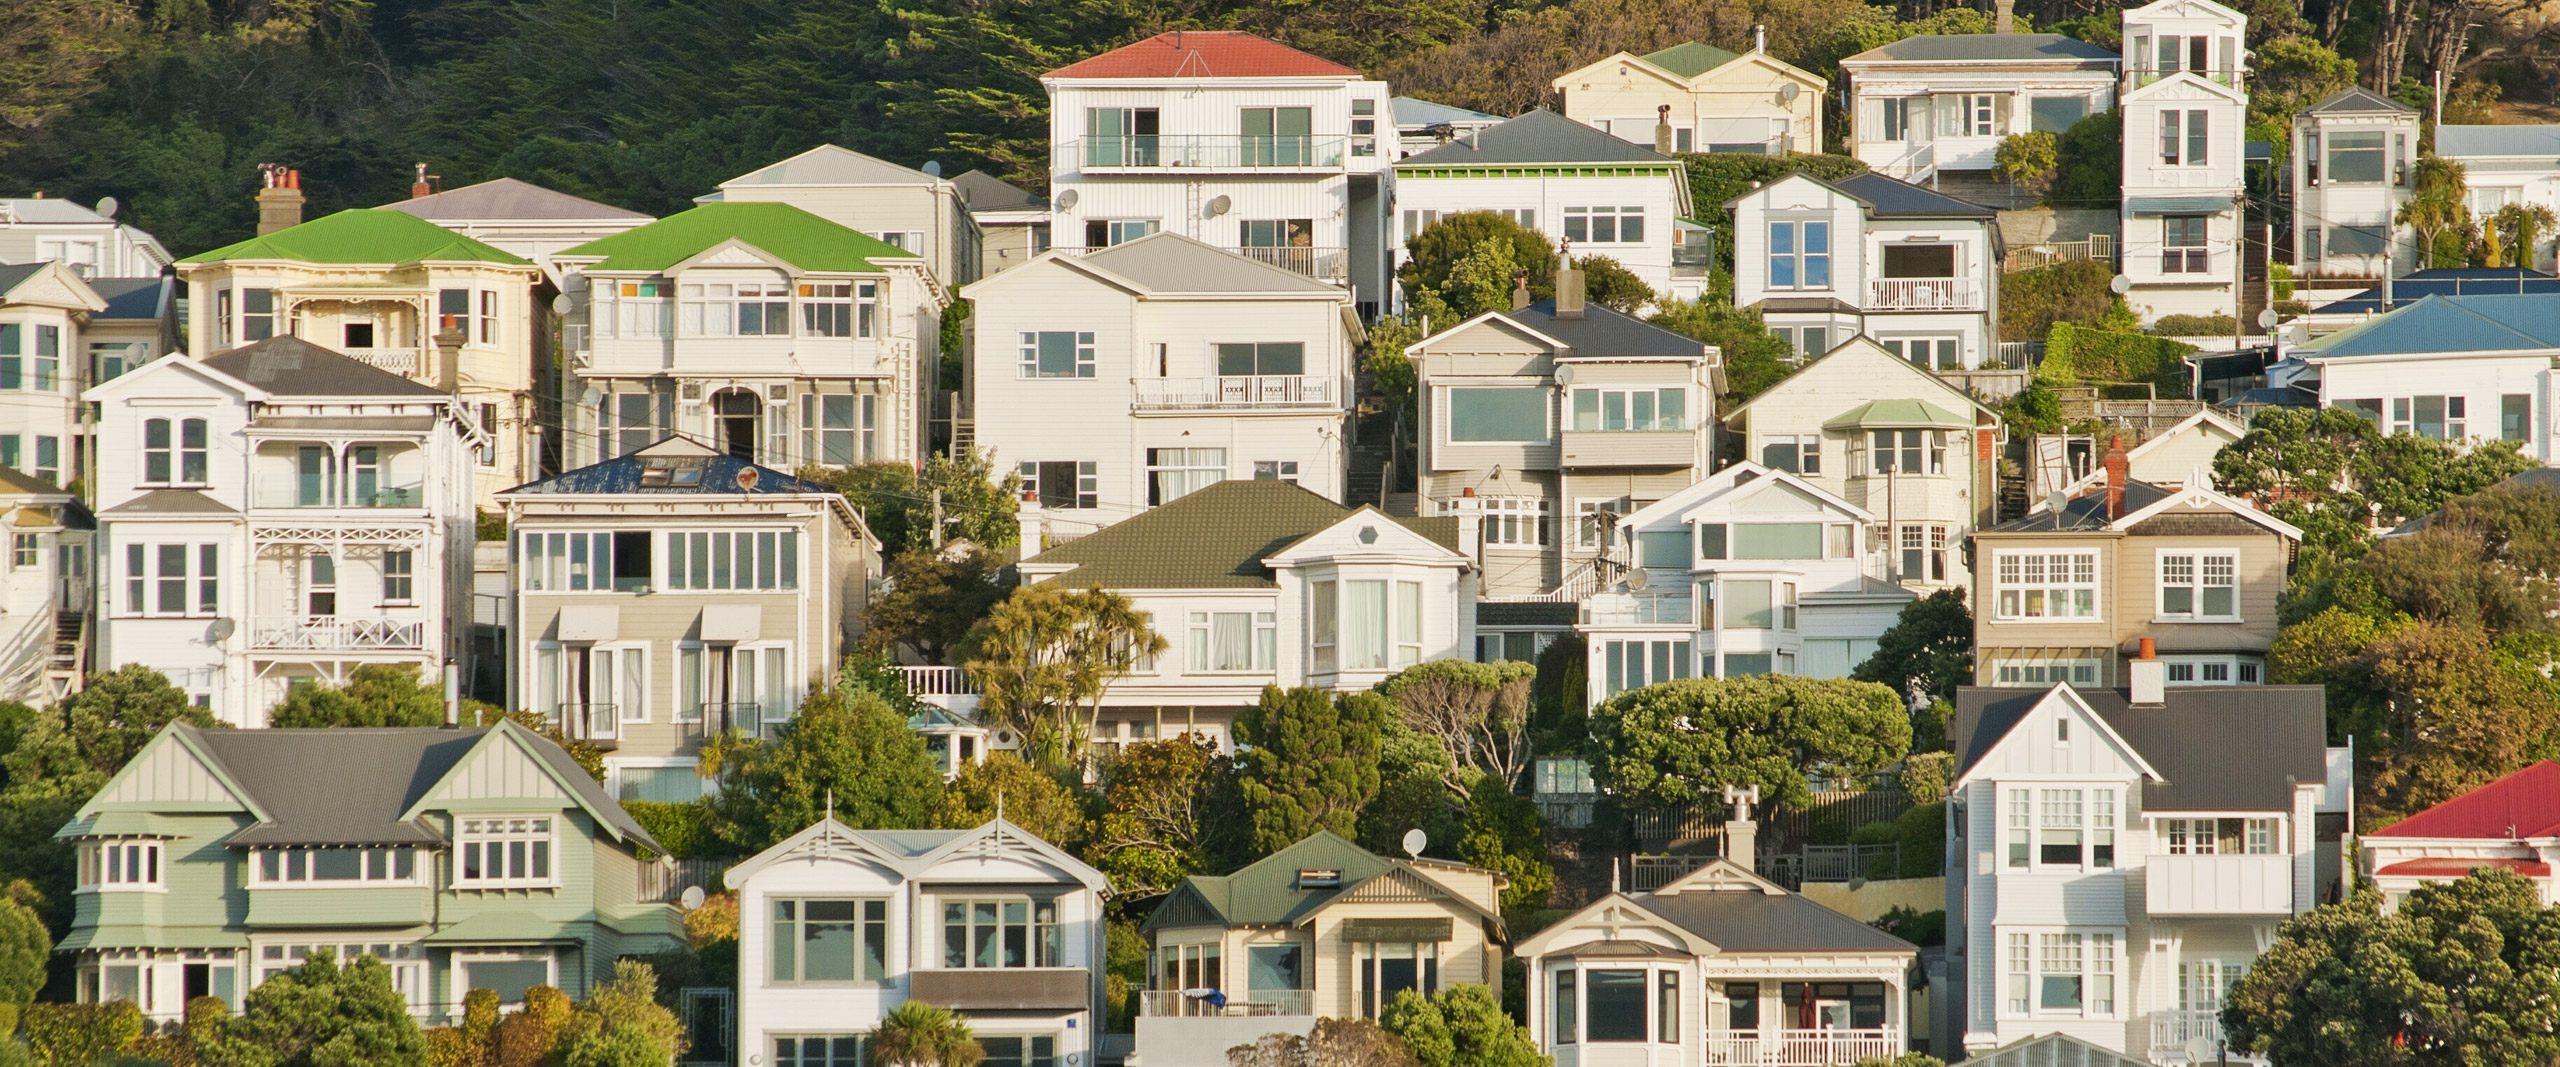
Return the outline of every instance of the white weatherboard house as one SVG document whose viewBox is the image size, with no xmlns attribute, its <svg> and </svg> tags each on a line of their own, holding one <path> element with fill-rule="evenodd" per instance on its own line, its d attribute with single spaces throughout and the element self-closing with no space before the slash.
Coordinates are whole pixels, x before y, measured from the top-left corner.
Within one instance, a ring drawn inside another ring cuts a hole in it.
<svg viewBox="0 0 2560 1067">
<path fill-rule="evenodd" d="M 78 397 L 88 375 L 81 334 L 92 316 L 107 309 L 107 300 L 68 266 L 57 261 L 0 265 L 0 465 L 58 486 L 79 480 L 85 471 L 84 438 L 89 429 Z"/>
<path fill-rule="evenodd" d="M 222 721 L 239 726 L 265 726 L 267 710 L 296 685 L 342 684 L 354 668 L 371 662 L 414 666 L 431 679 L 449 658 L 463 657 L 474 524 L 474 452 L 488 441 L 462 399 L 289 335 L 198 359 L 163 359 L 85 393 L 100 410 L 96 574 L 100 595 L 96 662 L 107 669 L 137 664 L 157 669 Z"/>
<path fill-rule="evenodd" d="M 1746 193 L 1727 204 L 1735 211 L 1735 305 L 1760 308 L 1771 332 L 1788 339 L 1800 358 L 1817 358 L 1853 336 L 1865 335 L 1917 367 L 1944 371 L 1976 367 L 1997 359 L 2000 282 L 2005 254 L 1994 210 L 1871 172 L 1831 182 L 1797 173 Z"/>
<path fill-rule="evenodd" d="M 1677 152 L 1734 152 L 1775 155 L 1821 150 L 1826 80 L 1768 55 L 1760 46 L 1741 54 L 1692 40 L 1639 56 L 1622 51 L 1553 79 L 1564 115 L 1631 142 Z M 1667 132 L 1668 146 L 1658 139 Z"/>
<path fill-rule="evenodd" d="M 2560 446 L 2554 442 L 2553 412 L 2560 383 L 2553 358 L 2560 355 L 2560 295 L 2430 296 L 2294 351 L 2296 381 L 2314 377 L 2321 407 L 2348 407 L 2373 419 L 2386 433 L 2407 433 L 2449 441 L 2474 439 L 2518 442 L 2526 455 L 2548 465 L 2560 465 Z"/>
<path fill-rule="evenodd" d="M 1164 233 L 1081 254 L 1058 250 L 968 288 L 976 338 L 971 382 L 978 446 L 993 451 L 996 472 L 1019 474 L 1053 524 L 1099 528 L 1228 478 L 1286 481 L 1338 502 L 1344 492 L 1344 427 L 1361 331 L 1346 290 L 1176 234 Z"/>
<path fill-rule="evenodd" d="M 1948 821 L 1947 934 L 1956 1023 L 1965 1050 L 1975 1053 L 2055 1031 L 2160 1066 L 2214 1061 L 2224 995 L 2274 939 L 2278 925 L 2325 899 L 2323 870 L 2332 871 L 2349 796 L 2348 762 L 2324 748 L 2322 690 L 2311 686 L 2164 687 L 2163 660 L 2135 662 L 2131 689 L 1961 689 L 1951 739 L 1960 758 Z"/>
<path fill-rule="evenodd" d="M 1744 461 L 1625 516 L 1613 533 L 1609 557 L 1624 577 L 1582 600 L 1579 631 L 1588 642 L 1588 699 L 1595 703 L 1630 689 L 1672 679 L 1766 674 L 1842 677 L 1867 656 L 1914 594 L 1886 577 L 1885 562 L 1869 543 L 1878 517 L 1791 474 Z"/>
<path fill-rule="evenodd" d="M 1047 72 L 1041 79 L 1050 102 L 1052 240 L 1058 248 L 1103 248 L 1163 230 L 1191 237 L 1330 283 L 1350 286 L 1362 305 L 1382 307 L 1389 279 L 1385 255 L 1390 194 L 1387 169 L 1396 148 L 1386 83 L 1365 79 L 1358 71 L 1246 32 L 1192 30 L 1169 32 Z"/>
<path fill-rule="evenodd" d="M 174 263 L 171 254 L 149 233 L 114 220 L 119 208 L 113 198 L 102 199 L 93 209 L 70 201 L 39 196 L 31 198 L 0 198 L 0 263 L 61 262 L 80 277 L 145 277 L 159 274 Z"/>
<path fill-rule="evenodd" d="M 2293 126 L 2294 241 L 2296 266 L 2302 271 L 2378 278 L 2387 267 L 2397 274 L 2425 265 L 2418 255 L 2418 235 L 2397 225 L 2397 213 L 2411 196 L 2419 133 L 2418 111 L 2361 87 L 2350 87 L 2301 111 Z"/>
<path fill-rule="evenodd" d="M 778 1067 L 860 1067 L 872 1063 L 874 1033 L 887 1013 L 910 999 L 953 1010 L 966 1019 L 985 1054 L 984 1067 L 1063 1067 L 1093 1064 L 1103 1012 L 1105 875 L 1003 819 L 965 830 L 876 830 L 847 827 L 830 816 L 726 872 L 726 885 L 739 895 L 737 1039 L 743 1062 Z"/>
<path fill-rule="evenodd" d="M 12 470 L 0 469 L 0 566 L 0 700 L 46 707 L 78 687 L 85 675 L 93 590 L 88 577 L 95 519 L 73 494 Z"/>
<path fill-rule="evenodd" d="M 1932 183 L 1942 173 L 1989 174 L 1999 142 L 2017 132 L 2062 132 L 2079 119 L 2114 108 L 2119 56 L 2104 49 L 2058 34 L 1999 33 L 1910 37 L 1840 60 L 1848 79 L 1853 154 L 1881 174 L 1909 181 Z"/>
<path fill-rule="evenodd" d="M 2474 220 L 2486 220 L 2509 204 L 2529 204 L 2560 210 L 2560 125 L 2445 125 L 2436 126 L 2435 152 L 2439 157 L 2464 165 L 2469 205 Z M 2550 270 L 2555 260 L 2547 251 L 2537 250 L 2527 267 Z"/>
<path fill-rule="evenodd" d="M 721 183 L 717 192 L 697 198 L 697 203 L 786 203 L 923 259 L 935 278 L 946 288 L 956 288 L 982 276 L 983 234 L 957 179 L 910 168 L 832 144 L 823 145 Z"/>
<path fill-rule="evenodd" d="M 981 171 L 971 170 L 951 180 L 980 230 L 982 274 L 990 275 L 1025 264 L 1051 246 L 1050 204 L 1045 198 Z"/>
<path fill-rule="evenodd" d="M 2245 15 L 2209 0 L 2157 0 L 2123 13 L 2127 84 L 2120 101 L 2123 135 L 2120 270 L 2133 284 L 2125 299 L 2146 322 L 2164 315 L 2236 315 L 2242 225 L 2243 151 L 2247 105 Z"/>
</svg>

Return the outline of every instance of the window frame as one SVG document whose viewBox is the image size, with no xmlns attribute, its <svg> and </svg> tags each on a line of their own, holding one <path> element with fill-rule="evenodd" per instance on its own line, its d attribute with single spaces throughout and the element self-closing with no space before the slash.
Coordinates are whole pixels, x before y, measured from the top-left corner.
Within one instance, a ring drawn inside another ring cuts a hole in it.
<svg viewBox="0 0 2560 1067">
<path fill-rule="evenodd" d="M 933 928 L 939 936 L 932 941 L 941 969 L 1011 971 L 1066 967 L 1065 928 L 1063 897 L 1044 902 L 1035 897 L 1019 894 L 971 894 L 933 895 Z M 992 947 L 998 960 L 1004 959 L 1010 930 L 1022 930 L 1022 964 L 978 964 L 979 955 Z M 950 938 L 953 931 L 951 910 L 961 909 L 963 939 L 958 963 L 954 963 Z M 993 927 L 980 926 L 980 906 L 994 906 Z M 1006 907 L 1017 904 L 1023 906 L 1023 917 L 1019 923 L 1007 917 Z M 979 930 L 992 928 L 995 932 L 992 945 L 980 939 Z M 1039 917 L 1045 907 L 1050 917 L 1044 924 Z"/>
<path fill-rule="evenodd" d="M 77 893 L 167 892 L 170 839 L 147 837 L 118 837 L 83 840 L 77 848 Z"/>
<path fill-rule="evenodd" d="M 893 981 L 893 947 L 889 935 L 889 899 L 879 896 L 820 894 L 766 896 L 767 960 L 759 985 L 792 987 L 836 987 L 879 985 Z M 852 926 L 852 978 L 808 978 L 807 927 L 814 922 L 836 922 L 832 920 L 812 920 L 807 913 L 808 903 L 847 903 L 853 905 L 852 918 L 841 921 Z M 776 973 L 787 963 L 793 976 L 783 978 Z M 793 935 L 786 940 L 781 929 L 788 923 Z M 877 960 L 865 954 L 865 948 L 877 948 Z M 780 914 L 785 907 L 794 912 L 788 920 Z"/>
<path fill-rule="evenodd" d="M 434 865 L 432 854 L 421 848 L 391 847 L 322 848 L 316 847 L 262 847 L 252 849 L 244 866 L 244 881 L 252 889 L 329 889 L 427 886 Z M 355 852 L 360 874 L 355 878 L 319 878 L 318 854 Z M 371 875 L 378 854 L 383 874 L 378 877 Z M 405 861 L 409 874 L 400 873 Z"/>
<path fill-rule="evenodd" d="M 1829 291 L 1835 287 L 1831 261 L 1835 253 L 1831 233 L 1833 219 L 1828 216 L 1800 217 L 1772 217 L 1767 224 L 1768 244 L 1763 289 L 1805 291 Z M 1819 250 L 1812 249 L 1817 237 L 1821 246 Z"/>
<path fill-rule="evenodd" d="M 2084 624 L 2102 618 L 2106 603 L 2104 574 L 2099 566 L 2101 553 L 2095 549 L 2057 549 L 2025 550 L 2004 549 L 1992 551 L 1993 620 L 2005 623 Z M 2026 610 L 2030 593 L 2042 594 L 2049 607 L 2057 591 L 2075 594 L 2068 602 L 2078 607 L 2077 592 L 2088 592 L 2086 608 L 2066 614 L 2043 613 L 2030 615 Z M 2049 571 L 2059 559 L 2070 566 L 2071 580 L 2027 581 L 2027 560 L 2036 560 L 2039 571 Z M 2085 568 L 2088 577 L 2084 580 L 2079 577 Z"/>
<path fill-rule="evenodd" d="M 1096 376 L 1098 347 L 1095 331 L 1083 330 L 1017 330 L 1016 380 L 1093 380 Z M 1043 351 L 1050 337 L 1064 337 L 1072 363 L 1067 373 L 1047 373 L 1041 365 Z"/>
<path fill-rule="evenodd" d="M 1657 386 L 1615 384 L 1604 386 L 1577 386 L 1567 391 L 1568 415 L 1566 423 L 1569 432 L 1584 433 L 1659 432 L 1687 432 L 1694 428 L 1688 413 L 1689 390 L 1683 386 Z M 1613 396 L 1617 406 L 1617 425 L 1610 425 L 1610 407 Z M 1652 414 L 1640 418 L 1635 412 L 1649 404 Z M 1676 413 L 1665 413 L 1676 407 Z"/>
<path fill-rule="evenodd" d="M 2155 550 L 2154 583 L 2154 622 L 2230 624 L 2242 622 L 2239 553 L 2235 550 L 2195 549 Z M 2228 588 L 2229 612 L 2211 614 L 2207 609 L 2210 590 Z M 2184 590 L 2188 598 L 2188 611 L 2170 610 L 2171 593 Z M 2218 570 L 2228 582 L 2213 583 Z M 2173 581 L 2173 572 L 2184 576 Z"/>
<path fill-rule="evenodd" d="M 560 888 L 563 884 L 561 841 L 564 818 L 559 811 L 515 814 L 454 814 L 450 887 L 453 891 Z M 542 872 L 520 875 L 468 875 L 466 857 L 473 846 L 508 845 L 524 843 L 525 868 Z M 490 824 L 535 823 L 539 825 L 520 829 L 509 826 L 489 830 Z"/>
</svg>

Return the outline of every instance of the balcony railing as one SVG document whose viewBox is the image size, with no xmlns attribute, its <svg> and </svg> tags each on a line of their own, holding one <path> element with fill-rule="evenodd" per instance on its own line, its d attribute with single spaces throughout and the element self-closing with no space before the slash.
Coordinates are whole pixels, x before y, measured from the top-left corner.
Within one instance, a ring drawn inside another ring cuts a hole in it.
<svg viewBox="0 0 2560 1067">
<path fill-rule="evenodd" d="M 1642 594 L 1632 593 L 1596 594 L 1590 598 L 1583 612 L 1585 623 L 1596 625 L 1692 625 L 1695 620 L 1693 600 L 1686 588 L 1675 592 Z"/>
<path fill-rule="evenodd" d="M 901 666 L 894 669 L 902 676 L 908 692 L 912 696 L 940 696 L 973 695 L 980 693 L 979 685 L 957 666 Z"/>
<path fill-rule="evenodd" d="M 618 703 L 561 703 L 550 718 L 570 739 L 597 744 L 601 747 L 610 748 L 618 742 L 619 712 Z"/>
<path fill-rule="evenodd" d="M 1143 990 L 1141 994 L 1141 1014 L 1149 1016 L 1221 1017 L 1313 1016 L 1313 993 L 1309 990 L 1259 990 L 1224 994 L 1222 1006 L 1214 996 L 1193 996 L 1182 990 Z"/>
<path fill-rule="evenodd" d="M 1135 170 L 1174 169 L 1246 170 L 1340 168 L 1343 164 L 1346 139 L 1335 135 L 1128 135 L 1091 137 L 1068 143 L 1066 154 L 1088 170 L 1131 169 Z"/>
<path fill-rule="evenodd" d="M 1902 1042 L 1898 1026 L 1864 1029 L 1812 1030 L 1785 1029 L 1771 1037 L 1757 1032 L 1709 1031 L 1706 1062 L 1717 1067 L 1839 1067 L 1870 1059 L 1889 1060 L 1901 1054 Z"/>
<path fill-rule="evenodd" d="M 1925 278 L 1921 279 L 1873 279 L 1870 283 L 1868 310 L 1974 310 L 1980 307 L 1979 291 L 1971 278 Z"/>
<path fill-rule="evenodd" d="M 349 357 L 377 368 L 405 376 L 415 376 L 424 364 L 421 350 L 415 346 L 343 348 L 338 350 Z"/>
<path fill-rule="evenodd" d="M 1347 278 L 1347 258 L 1345 249 L 1337 247 L 1293 246 L 1249 246 L 1236 249 L 1238 254 L 1272 266 L 1279 267 L 1316 280 L 1340 282 Z"/>
<path fill-rule="evenodd" d="M 1135 406 L 1142 410 L 1207 409 L 1326 409 L 1338 406 L 1332 378 L 1312 375 L 1251 375 L 1241 376 L 1135 379 Z"/>
<path fill-rule="evenodd" d="M 261 508 L 360 509 L 411 509 L 423 507 L 423 487 L 418 485 L 379 488 L 368 492 L 359 492 L 351 488 L 335 493 L 314 490 L 301 484 L 294 476 L 257 480 L 252 499 L 253 506 Z"/>
<path fill-rule="evenodd" d="M 2218 1010 L 2208 1009 L 2190 1010 L 2159 1010 L 2151 1013 L 2151 1049 L 2165 1051 L 2181 1050 L 2192 1040 L 2199 1038 L 2218 1044 L 2224 1039 Z"/>
<path fill-rule="evenodd" d="M 269 617 L 252 619 L 251 648 L 263 650 L 359 651 L 414 651 L 426 648 L 426 623 L 422 620 L 408 619 L 321 616 L 313 617 Z"/>
<path fill-rule="evenodd" d="M 2147 859 L 2144 879 L 2147 911 L 2157 915 L 2286 915 L 2293 909 L 2293 855 L 2277 853 L 2226 855 L 2154 855 Z"/>
</svg>

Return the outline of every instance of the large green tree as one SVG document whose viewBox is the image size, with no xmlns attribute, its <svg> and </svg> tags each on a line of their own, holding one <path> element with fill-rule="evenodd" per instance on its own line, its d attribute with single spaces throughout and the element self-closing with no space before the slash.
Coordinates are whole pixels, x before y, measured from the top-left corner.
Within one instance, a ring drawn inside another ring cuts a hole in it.
<svg viewBox="0 0 2560 1067">
<path fill-rule="evenodd" d="M 865 609 L 864 647 L 876 650 L 905 649 L 927 664 L 942 665 L 970 630 L 1007 594 L 1002 563 L 993 553 L 973 548 L 935 552 L 928 548 L 912 548 L 890 560 L 886 587 L 874 594 Z"/>
<path fill-rule="evenodd" d="M 837 820 L 852 827 L 919 828 L 932 826 L 943 788 L 941 769 L 903 717 L 872 693 L 839 689 L 812 694 L 776 740 L 740 740 L 706 750 L 705 758 L 723 777 L 721 791 L 710 806 L 715 830 L 745 853 L 759 852 L 818 821 L 831 801 Z"/>
<path fill-rule="evenodd" d="M 998 816 L 1055 846 L 1072 852 L 1081 847 L 1087 835 L 1085 799 L 1054 773 L 1032 765 L 1013 752 L 1001 750 L 989 753 L 983 761 L 969 763 L 945 786 L 937 819 L 945 828 L 966 829 L 980 826 Z"/>
<path fill-rule="evenodd" d="M 89 675 L 83 688 L 47 712 L 24 717 L 0 717 L 0 730 L 14 728 L 15 735 L 0 763 L 0 870 L 34 883 L 50 930 L 67 933 L 74 888 L 71 849 L 52 835 L 155 735 L 173 721 L 211 728 L 222 725 L 155 670 L 138 665 Z"/>
<path fill-rule="evenodd" d="M 1852 670 L 1852 679 L 1885 684 L 1915 702 L 1932 698 L 1952 701 L 1957 687 L 1973 684 L 1973 623 L 1962 589 L 1948 588 L 1905 604 L 1893 626 L 1879 636 L 1875 652 Z"/>
<path fill-rule="evenodd" d="M 1551 298 L 1558 257 L 1554 247 L 1543 234 L 1495 211 L 1468 211 L 1443 216 L 1407 240 L 1408 260 L 1398 269 L 1398 281 L 1415 314 L 1428 316 L 1437 330 L 1484 312 L 1510 309 L 1516 274 L 1525 272 L 1533 300 Z"/>
<path fill-rule="evenodd" d="M 1021 485 L 1018 475 L 994 476 L 990 452 L 953 457 L 936 452 L 919 468 L 898 461 L 840 467 L 802 467 L 797 476 L 841 491 L 882 545 L 883 554 L 892 559 L 936 545 L 933 534 L 938 500 L 945 545 L 962 539 L 987 550 L 1012 545 L 1018 538 L 1017 515 Z"/>
<path fill-rule="evenodd" d="M 393 988 L 388 967 L 372 955 L 359 956 L 341 964 L 330 949 L 317 949 L 302 966 L 267 979 L 246 995 L 242 1014 L 229 1024 L 231 1040 L 203 1049 L 205 1067 L 409 1067 L 424 1061 L 427 1046 L 403 996 Z"/>
<path fill-rule="evenodd" d="M 1104 589 L 1068 589 L 1051 581 L 1017 587 L 974 627 L 965 640 L 965 671 L 982 686 L 981 716 L 1021 737 L 1021 746 L 1036 762 L 1056 766 L 1081 766 L 1091 739 L 1091 725 L 1109 686 L 1145 660 L 1165 652 L 1169 645 L 1123 595 Z"/>
<path fill-rule="evenodd" d="M 1724 403 L 1735 404 L 1752 398 L 1792 373 L 1799 360 L 1790 342 L 1770 332 L 1758 307 L 1734 309 L 1729 301 L 1705 297 L 1693 302 L 1672 301 L 1658 308 L 1651 323 L 1720 348 L 1726 385 Z"/>
<path fill-rule="evenodd" d="M 1442 745 L 1448 788 L 1462 797 L 1471 791 L 1476 773 L 1487 775 L 1495 786 L 1506 791 L 1519 786 L 1535 755 L 1529 732 L 1531 689 L 1537 668 L 1521 661 L 1476 662 L 1450 659 L 1425 662 L 1392 675 L 1377 687 L 1392 704 L 1398 721 L 1411 732 Z"/>
<path fill-rule="evenodd" d="M 291 728 L 347 726 L 370 727 L 409 727 L 438 725 L 444 721 L 443 696 L 440 682 L 430 684 L 413 664 L 364 664 L 352 671 L 345 686 L 310 686 L 293 688 L 270 714 L 271 726 Z"/>
<path fill-rule="evenodd" d="M 1844 777 L 1876 773 L 1907 754 L 1912 738 L 1911 718 L 1902 696 L 1886 686 L 1862 681 L 1765 675 L 1736 678 L 1678 680 L 1621 693 L 1590 711 L 1594 778 L 1621 798 L 1640 805 L 1679 806 L 1718 803 L 1724 785 L 1759 786 L 1765 802 L 1786 806 L 1810 801 L 1809 773 Z"/>
<path fill-rule="evenodd" d="M 1475 983 L 1457 983 L 1426 997 L 1412 990 L 1399 992 L 1380 1014 L 1380 1025 L 1388 1032 L 1404 1040 L 1419 1067 L 1547 1067 L 1553 1060 L 1539 1051 L 1528 1030 L 1506 1015 L 1490 987 Z"/>
<path fill-rule="evenodd" d="M 1320 829 L 1355 837 L 1359 813 L 1378 793 L 1381 725 L 1394 712 L 1385 699 L 1366 692 L 1337 697 L 1314 688 L 1283 689 L 1266 686 L 1257 705 L 1247 708 L 1236 722 L 1236 738 L 1243 746 L 1240 790 L 1252 822 L 1250 841 L 1254 857 L 1268 855 Z"/>
<path fill-rule="evenodd" d="M 1237 788 L 1233 763 L 1211 743 L 1192 735 L 1129 744 L 1099 765 L 1100 810 L 1083 855 L 1111 878 L 1116 893 L 1124 899 L 1143 899 L 1168 892 L 1186 876 L 1213 871 L 1238 844 L 1247 819 Z"/>
<path fill-rule="evenodd" d="M 53 941 L 39 913 L 29 904 L 37 901 L 34 886 L 18 880 L 0 890 L 0 1040 L 16 1031 L 19 1018 L 45 984 Z"/>
</svg>

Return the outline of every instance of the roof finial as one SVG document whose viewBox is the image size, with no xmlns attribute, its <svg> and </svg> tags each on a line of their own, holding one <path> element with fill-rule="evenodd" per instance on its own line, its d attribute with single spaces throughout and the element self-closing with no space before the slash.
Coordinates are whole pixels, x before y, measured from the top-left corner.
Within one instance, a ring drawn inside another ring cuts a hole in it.
<svg viewBox="0 0 2560 1067">
<path fill-rule="evenodd" d="M 1004 796 L 1001 790 L 999 790 L 996 797 L 997 803 L 996 820 L 1001 823 L 1004 819 Z"/>
<path fill-rule="evenodd" d="M 831 787 L 826 790 L 825 799 L 825 819 L 829 822 L 834 822 L 832 813 L 833 803 L 833 792 Z"/>
</svg>

